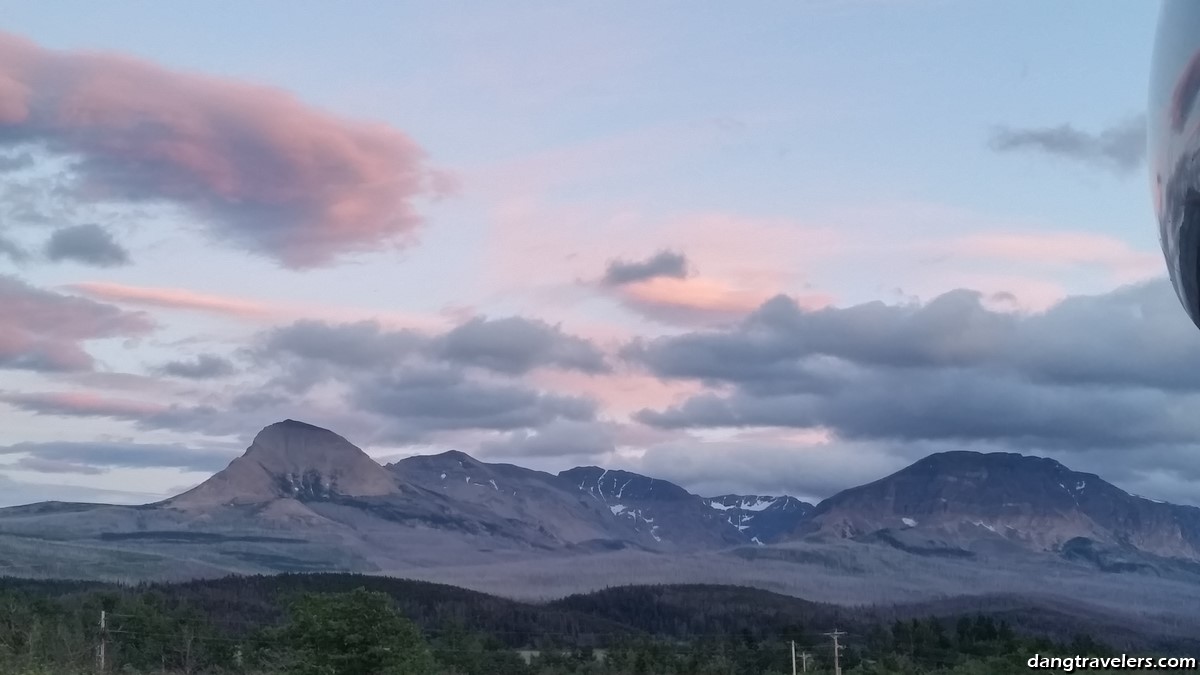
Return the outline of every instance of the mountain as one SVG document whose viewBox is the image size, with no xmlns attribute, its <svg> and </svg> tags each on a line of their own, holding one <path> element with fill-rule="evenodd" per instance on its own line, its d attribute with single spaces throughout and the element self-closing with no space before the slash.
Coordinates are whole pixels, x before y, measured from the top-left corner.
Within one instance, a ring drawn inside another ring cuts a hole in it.
<svg viewBox="0 0 1200 675">
<path fill-rule="evenodd" d="M 1098 550 L 1133 551 L 1165 557 L 1200 561 L 1200 509 L 1157 502 L 1129 494 L 1092 474 L 1073 471 L 1054 460 L 1017 454 L 958 451 L 933 454 L 889 476 L 863 486 L 847 489 L 821 502 L 797 529 L 797 535 L 881 540 L 902 547 L 966 549 L 1009 544 L 1026 549 L 1090 556 Z"/>
<path fill-rule="evenodd" d="M 202 484 L 165 502 L 166 506 L 185 510 L 234 505 L 263 503 L 281 499 L 294 499 L 300 502 L 331 500 L 340 496 L 359 497 L 397 494 L 400 490 L 393 476 L 364 452 L 334 432 L 302 422 L 286 420 L 268 426 L 259 432 L 244 454 Z"/>
<path fill-rule="evenodd" d="M 725 518 L 708 506 L 705 500 L 668 481 L 656 479 L 629 472 L 591 466 L 573 468 L 557 474 L 580 491 L 607 507 L 614 515 L 632 522 L 639 531 L 648 533 L 658 542 L 684 549 L 707 549 L 750 544 L 750 537 L 740 531 Z"/>
<path fill-rule="evenodd" d="M 335 432 L 288 419 L 259 431 L 242 455 L 197 488 L 158 503 L 134 506 L 48 502 L 0 510 L 0 567 L 9 575 L 174 580 L 244 573 L 347 571 L 405 576 L 544 599 L 557 593 L 633 583 L 736 583 L 849 602 L 893 601 L 968 592 L 1098 593 L 1110 604 L 1200 607 L 1200 509 L 1160 503 L 1130 495 L 1092 474 L 1073 471 L 1052 460 L 1005 453 L 950 452 L 932 455 L 878 481 L 838 493 L 814 507 L 793 498 L 729 494 L 704 499 L 667 480 L 597 467 L 577 467 L 556 475 L 509 464 L 487 463 L 457 451 L 408 458 L 383 466 Z"/>
<path fill-rule="evenodd" d="M 647 529 L 621 517 L 559 476 L 510 465 L 486 464 L 458 451 L 406 459 L 384 467 L 337 433 L 305 423 L 288 419 L 261 429 L 242 455 L 196 488 L 161 502 L 139 506 L 46 503 L 0 510 L 0 552 L 0 563 L 15 549 L 42 565 L 48 564 L 100 574 L 132 569 L 135 559 L 147 577 L 171 578 L 240 572 L 343 570 L 380 571 L 455 563 L 468 564 L 617 550 L 667 550 Z"/>
<path fill-rule="evenodd" d="M 401 480 L 435 491 L 464 511 L 470 511 L 513 527 L 528 525 L 533 529 L 527 536 L 549 547 L 560 546 L 606 549 L 633 547 L 654 549 L 656 542 L 647 531 L 639 530 L 631 520 L 618 518 L 599 501 L 582 496 L 573 484 L 562 477 L 509 464 L 488 464 L 457 450 L 435 455 L 406 458 L 387 467 Z"/>
<path fill-rule="evenodd" d="M 797 528 L 811 513 L 814 506 L 790 496 L 750 496 L 729 494 L 705 499 L 709 507 L 719 512 L 732 525 L 756 543 L 763 544 L 771 543 L 785 536 Z"/>
</svg>

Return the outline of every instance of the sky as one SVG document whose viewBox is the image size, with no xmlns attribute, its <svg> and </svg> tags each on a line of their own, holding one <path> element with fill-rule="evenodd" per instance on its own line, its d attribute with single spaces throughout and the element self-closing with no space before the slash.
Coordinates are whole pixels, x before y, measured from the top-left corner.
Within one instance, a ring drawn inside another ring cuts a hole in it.
<svg viewBox="0 0 1200 675">
<path fill-rule="evenodd" d="M 1145 109 L 1157 6 L 1136 0 L 1068 1 L 815 0 L 739 3 L 350 3 L 332 11 L 325 2 L 46 3 L 0 1 L 0 504 L 46 499 L 146 502 L 193 486 L 240 454 L 261 427 L 289 417 L 334 429 L 381 461 L 457 448 L 482 459 L 556 472 L 579 464 L 621 468 L 675 481 L 697 493 L 792 494 L 812 501 L 888 474 L 932 452 L 967 449 L 1047 455 L 1146 497 L 1200 504 L 1200 373 L 1200 338 L 1166 281 L 1145 169 Z"/>
</svg>

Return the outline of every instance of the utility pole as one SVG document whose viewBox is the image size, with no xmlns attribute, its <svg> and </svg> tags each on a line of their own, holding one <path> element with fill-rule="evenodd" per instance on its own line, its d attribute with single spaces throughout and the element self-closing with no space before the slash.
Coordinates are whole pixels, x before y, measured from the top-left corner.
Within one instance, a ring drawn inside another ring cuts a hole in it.
<svg viewBox="0 0 1200 675">
<path fill-rule="evenodd" d="M 797 675 L 796 662 L 797 657 L 794 639 L 791 642 L 792 668 L 792 675 Z M 798 656 L 801 660 L 802 670 L 803 673 L 807 673 L 807 665 L 808 661 L 811 656 L 808 652 L 803 652 Z"/>
<path fill-rule="evenodd" d="M 97 655 L 98 669 L 98 673 L 104 673 L 106 669 L 106 642 L 107 638 L 106 629 L 106 611 L 101 609 L 99 622 L 100 638 Z"/>
<path fill-rule="evenodd" d="M 840 652 L 843 647 L 839 645 L 839 637 L 844 635 L 847 633 L 834 629 L 833 631 L 823 634 L 832 638 L 833 642 L 834 670 L 836 675 L 841 675 L 840 664 Z"/>
</svg>

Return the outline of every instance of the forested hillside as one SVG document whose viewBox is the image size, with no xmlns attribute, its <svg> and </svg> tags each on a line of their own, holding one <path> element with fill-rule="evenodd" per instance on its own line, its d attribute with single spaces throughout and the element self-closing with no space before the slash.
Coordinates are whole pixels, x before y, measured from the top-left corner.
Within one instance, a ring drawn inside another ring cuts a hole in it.
<svg viewBox="0 0 1200 675">
<path fill-rule="evenodd" d="M 1021 670 L 1031 654 L 1102 656 L 1116 651 L 1085 633 L 1055 640 L 1032 633 L 1019 614 L 1000 619 L 983 613 L 887 620 L 920 610 L 915 607 L 850 609 L 808 602 L 753 589 L 719 586 L 675 586 L 615 588 L 542 605 L 519 603 L 449 586 L 370 576 L 322 574 L 231 578 L 174 585 L 117 586 L 83 582 L 0 580 L 0 672 L 49 675 L 99 672 L 125 673 L 304 674 L 538 675 L 584 673 L 603 675 L 790 673 L 792 642 L 812 673 L 831 672 L 833 646 L 825 632 L 840 628 L 841 664 L 845 673 L 1009 673 Z M 1154 654 L 1194 652 L 1195 645 L 1182 642 L 1152 644 L 1141 643 Z M 1071 617 L 1063 617 L 1056 633 L 1070 632 Z M 1034 625 L 1045 627 L 1045 618 L 1032 617 Z"/>
</svg>

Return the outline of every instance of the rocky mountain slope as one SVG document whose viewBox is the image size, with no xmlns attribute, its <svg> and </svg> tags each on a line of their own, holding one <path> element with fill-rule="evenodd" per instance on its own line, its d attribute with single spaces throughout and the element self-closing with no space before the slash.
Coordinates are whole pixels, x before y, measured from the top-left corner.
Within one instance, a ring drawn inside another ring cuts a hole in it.
<svg viewBox="0 0 1200 675">
<path fill-rule="evenodd" d="M 814 507 L 813 505 L 790 496 L 779 496 L 735 495 L 731 494 L 705 499 L 709 507 L 720 512 L 727 522 L 749 537 L 755 543 L 764 544 L 771 543 L 786 537 L 808 518 Z"/>
<path fill-rule="evenodd" d="M 244 455 L 235 459 L 225 468 L 197 487 L 166 501 L 165 506 L 185 510 L 202 510 L 210 507 L 265 503 L 281 499 L 294 499 L 301 502 L 327 500 L 342 496 L 361 497 L 399 494 L 400 490 L 393 476 L 364 452 L 334 432 L 301 422 L 286 420 L 266 427 L 258 433 Z"/>
<path fill-rule="evenodd" d="M 1103 549 L 1134 551 L 1165 557 L 1200 561 L 1200 508 L 1162 503 L 1132 495 L 1091 474 L 1072 471 L 1055 460 L 1008 453 L 981 453 L 961 451 L 934 454 L 876 482 L 843 491 L 821 502 L 795 532 L 801 536 L 879 539 L 901 546 L 960 548 L 966 550 L 1006 544 L 1039 551 L 1075 551 Z"/>
<path fill-rule="evenodd" d="M 410 457 L 387 466 L 399 480 L 433 490 L 463 511 L 476 511 L 505 523 L 526 524 L 536 529 L 537 534 L 545 537 L 547 546 L 562 545 L 584 549 L 643 548 L 654 549 L 656 541 L 647 530 L 629 519 L 618 518 L 600 501 L 583 496 L 570 482 L 558 476 L 513 465 L 484 463 L 458 451 L 449 451 L 438 455 Z"/>
<path fill-rule="evenodd" d="M 641 531 L 647 532 L 658 542 L 686 549 L 707 549 L 750 544 L 751 538 L 710 507 L 705 500 L 672 483 L 629 472 L 591 467 L 578 467 L 561 472 L 559 476 L 574 485 L 578 491 L 603 504 L 617 517 L 630 521 Z"/>
</svg>

